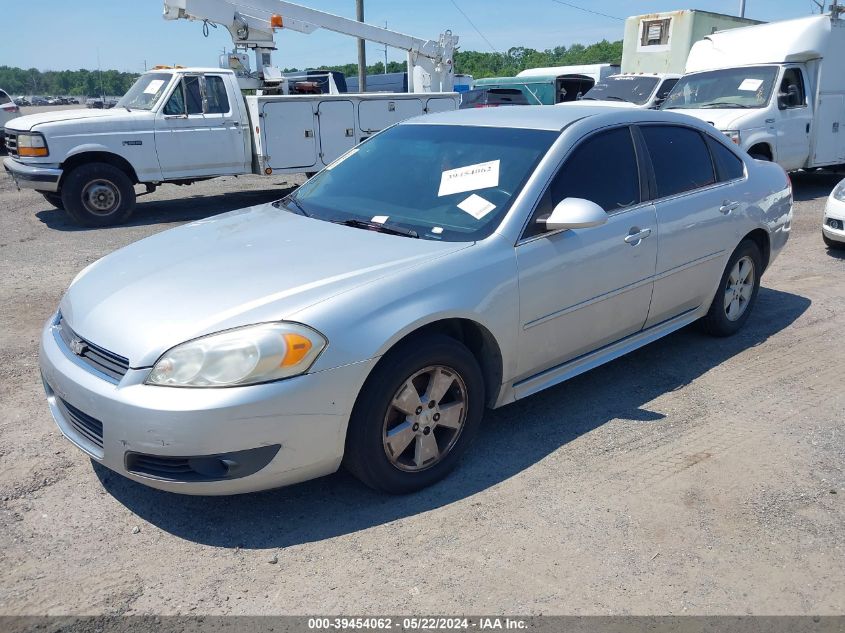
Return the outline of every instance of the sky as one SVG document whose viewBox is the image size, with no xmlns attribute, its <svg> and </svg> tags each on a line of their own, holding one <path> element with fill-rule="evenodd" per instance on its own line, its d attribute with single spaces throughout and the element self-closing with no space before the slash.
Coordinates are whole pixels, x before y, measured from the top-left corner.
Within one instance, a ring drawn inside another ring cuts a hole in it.
<svg viewBox="0 0 845 633">
<path fill-rule="evenodd" d="M 201 23 L 184 20 L 165 22 L 161 16 L 161 0 L 20 0 L 3 2 L 3 24 L 30 28 L 5 28 L 0 43 L 0 64 L 41 70 L 90 69 L 100 68 L 136 72 L 158 64 L 193 66 L 216 66 L 220 53 L 233 47 L 227 30 L 211 28 L 208 39 L 203 36 Z M 678 4 L 679 0 L 511 0 L 364 0 L 366 21 L 425 39 L 434 39 L 447 28 L 460 37 L 460 49 L 503 52 L 517 45 L 539 50 L 576 43 L 588 44 L 604 39 L 621 40 L 624 17 L 645 13 L 690 8 L 737 15 L 740 0 L 697 0 L 689 5 Z M 321 30 L 309 35 L 283 30 L 276 35 L 275 66 L 300 68 L 355 62 L 357 58 L 355 39 Z M 769 21 L 809 15 L 816 7 L 812 0 L 746 0 L 746 17 Z M 355 16 L 355 0 L 301 0 L 300 4 L 350 18 Z M 384 61 L 384 48 L 377 44 L 367 44 L 367 62 Z M 404 53 L 389 48 L 389 60 L 405 61 Z"/>
</svg>

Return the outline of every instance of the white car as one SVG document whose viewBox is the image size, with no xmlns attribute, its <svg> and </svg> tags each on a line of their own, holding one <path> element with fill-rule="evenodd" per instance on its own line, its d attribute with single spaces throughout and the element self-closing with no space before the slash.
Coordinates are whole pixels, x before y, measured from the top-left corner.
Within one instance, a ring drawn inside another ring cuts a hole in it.
<svg viewBox="0 0 845 633">
<path fill-rule="evenodd" d="M 845 248 L 845 180 L 841 180 L 833 190 L 828 199 L 825 210 L 822 227 L 822 234 L 824 242 L 829 248 L 835 248 L 840 249 Z"/>
<path fill-rule="evenodd" d="M 0 140 L 1 142 L 4 136 L 3 128 L 8 121 L 19 116 L 20 116 L 20 110 L 11 97 L 4 91 L 0 89 Z"/>
</svg>

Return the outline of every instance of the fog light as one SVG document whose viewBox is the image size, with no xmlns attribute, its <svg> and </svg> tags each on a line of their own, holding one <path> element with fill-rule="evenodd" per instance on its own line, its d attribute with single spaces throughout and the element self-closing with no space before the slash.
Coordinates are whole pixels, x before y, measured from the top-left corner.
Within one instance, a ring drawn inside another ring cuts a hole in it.
<svg viewBox="0 0 845 633">
<path fill-rule="evenodd" d="M 827 224 L 829 228 L 837 230 L 843 230 L 843 221 L 831 218 L 827 219 Z"/>
</svg>

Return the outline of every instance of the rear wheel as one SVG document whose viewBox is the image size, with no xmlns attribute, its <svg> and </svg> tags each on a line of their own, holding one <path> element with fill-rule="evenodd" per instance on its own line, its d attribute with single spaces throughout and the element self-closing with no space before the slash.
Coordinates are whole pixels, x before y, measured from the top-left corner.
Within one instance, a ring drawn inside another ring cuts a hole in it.
<svg viewBox="0 0 845 633">
<path fill-rule="evenodd" d="M 62 200 L 61 195 L 57 193 L 45 192 L 39 192 L 45 199 L 48 203 L 55 207 L 59 209 L 64 209 Z"/>
<path fill-rule="evenodd" d="M 730 258 L 720 282 L 719 287 L 707 314 L 701 321 L 702 328 L 709 334 L 722 337 L 731 335 L 741 329 L 749 317 L 758 294 L 763 267 L 760 249 L 754 241 L 748 239 L 741 242 Z"/>
<path fill-rule="evenodd" d="M 440 335 L 430 335 L 408 341 L 385 356 L 367 381 L 355 405 L 348 429 L 344 465 L 367 486 L 392 493 L 408 493 L 431 485 L 450 472 L 470 444 L 480 424 L 484 407 L 484 383 L 480 369 L 474 357 L 464 345 L 454 339 Z"/>
<path fill-rule="evenodd" d="M 129 177 L 121 169 L 106 163 L 89 163 L 78 166 L 66 176 L 62 186 L 61 198 L 65 209 L 72 218 L 80 224 L 94 227 L 116 225 L 126 221 L 134 209 L 136 199 L 133 184 Z"/>
</svg>

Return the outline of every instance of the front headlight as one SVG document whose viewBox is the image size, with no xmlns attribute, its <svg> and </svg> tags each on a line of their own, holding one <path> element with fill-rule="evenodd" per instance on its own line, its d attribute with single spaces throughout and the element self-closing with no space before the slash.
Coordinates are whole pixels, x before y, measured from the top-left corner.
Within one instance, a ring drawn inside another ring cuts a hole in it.
<svg viewBox="0 0 845 633">
<path fill-rule="evenodd" d="M 146 380 L 151 385 L 182 387 L 222 387 L 247 385 L 272 381 L 305 373 L 326 346 L 327 340 L 316 331 L 302 325 L 291 323 L 268 323 L 229 330 L 199 338 L 179 345 L 164 353 L 155 364 Z"/>
<path fill-rule="evenodd" d="M 840 201 L 845 202 L 845 180 L 841 180 L 835 187 L 832 192 L 832 196 L 836 199 Z"/>
<path fill-rule="evenodd" d="M 25 132 L 17 134 L 17 151 L 19 156 L 32 157 L 43 157 L 48 156 L 49 152 L 46 142 L 42 134 L 38 133 L 29 133 Z"/>
<path fill-rule="evenodd" d="M 722 132 L 735 144 L 740 145 L 741 143 L 741 136 L 740 131 L 736 130 L 726 130 Z"/>
</svg>

